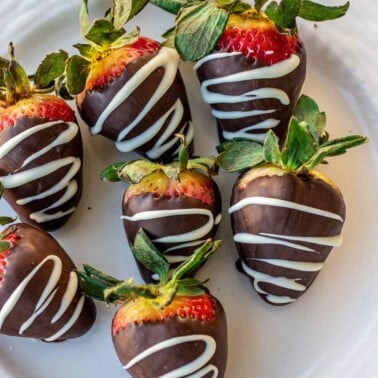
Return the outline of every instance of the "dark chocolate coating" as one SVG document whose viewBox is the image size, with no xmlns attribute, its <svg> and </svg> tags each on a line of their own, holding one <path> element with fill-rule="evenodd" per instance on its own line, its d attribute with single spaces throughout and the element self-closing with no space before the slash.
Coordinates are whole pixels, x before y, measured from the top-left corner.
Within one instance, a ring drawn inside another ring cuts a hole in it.
<svg viewBox="0 0 378 378">
<path fill-rule="evenodd" d="M 126 66 L 121 75 L 105 85 L 103 88 L 95 88 L 91 90 L 87 90 L 82 98 L 78 96 L 77 101 L 78 109 L 82 118 L 90 128 L 93 127 L 101 114 L 120 89 L 149 61 L 155 57 L 157 53 L 147 53 L 144 55 L 134 59 Z M 159 67 L 149 75 L 118 108 L 109 115 L 104 124 L 100 134 L 116 142 L 120 133 L 127 125 L 131 124 L 143 109 L 156 90 L 164 74 L 164 67 Z M 183 116 L 175 129 L 168 138 L 167 141 L 171 140 L 175 138 L 174 134 L 179 132 L 184 127 L 182 134 L 186 134 L 188 130 L 191 119 L 191 115 L 185 88 L 180 72 L 177 70 L 176 76 L 170 87 L 146 115 L 132 130 L 123 141 L 132 139 L 141 134 L 151 126 L 168 111 L 178 98 L 183 106 Z M 163 126 L 158 133 L 139 147 L 136 151 L 144 156 L 150 150 L 163 134 L 172 116 L 171 114 L 165 121 Z M 179 139 L 177 142 L 162 155 L 155 159 L 164 161 L 171 158 L 175 155 L 180 144 Z"/>
<path fill-rule="evenodd" d="M 193 319 L 174 317 L 169 318 L 163 321 L 156 321 L 144 322 L 140 325 L 133 323 L 118 331 L 113 337 L 113 342 L 120 361 L 123 367 L 133 358 L 148 348 L 167 339 L 175 337 L 193 335 L 208 335 L 214 338 L 216 345 L 216 349 L 215 353 L 205 366 L 211 364 L 217 367 L 219 371 L 217 378 L 224 377 L 227 361 L 228 346 L 227 343 L 227 325 L 225 313 L 219 301 L 213 297 L 216 305 L 215 316 L 213 320 L 202 321 L 197 319 Z M 155 378 L 167 373 L 191 362 L 200 356 L 204 349 L 205 343 L 201 341 L 181 343 L 180 344 L 160 351 L 151 355 L 127 370 L 130 375 L 135 378 Z M 209 378 L 213 377 L 213 372 L 203 375 L 203 378 Z"/>
<path fill-rule="evenodd" d="M 281 140 L 285 137 L 289 121 L 298 98 L 305 79 L 306 69 L 306 55 L 304 47 L 300 43 L 297 53 L 300 59 L 300 64 L 295 70 L 284 76 L 276 78 L 272 78 L 256 79 L 217 84 L 209 87 L 209 90 L 218 93 L 229 95 L 239 95 L 262 88 L 277 88 L 283 90 L 288 96 L 291 102 L 287 105 L 283 104 L 278 100 L 274 98 L 266 98 L 234 103 L 216 103 L 210 105 L 214 110 L 228 111 L 247 111 L 276 109 L 271 113 L 251 116 L 234 119 L 217 119 L 219 137 L 221 142 L 225 140 L 223 136 L 222 131 L 234 132 L 249 126 L 266 120 L 271 118 L 280 120 L 280 123 L 273 130 Z M 196 71 L 197 76 L 200 82 L 210 79 L 219 78 L 236 73 L 259 68 L 266 66 L 264 62 L 249 58 L 241 54 L 235 55 L 231 55 L 226 58 L 218 59 L 212 59 L 202 64 Z M 248 130 L 248 134 L 260 134 L 266 131 L 265 129 Z"/>
<path fill-rule="evenodd" d="M 207 209 L 212 212 L 214 219 L 221 213 L 221 197 L 218 186 L 212 181 L 215 198 L 213 207 L 197 199 L 180 194 L 176 197 L 168 198 L 164 196 L 157 198 L 151 193 L 134 196 L 126 201 L 126 192 L 123 200 L 122 211 L 124 215 L 130 216 L 144 211 L 155 210 L 184 209 L 194 208 Z M 151 240 L 157 239 L 169 235 L 176 235 L 185 233 L 196 229 L 204 225 L 208 220 L 207 215 L 198 214 L 193 215 L 179 215 L 149 220 L 134 221 L 124 220 L 123 222 L 125 231 L 130 245 L 133 244 L 137 232 L 141 227 L 147 233 Z M 199 245 L 174 250 L 171 254 L 176 254 L 184 256 L 190 256 Z M 147 282 L 152 282 L 151 273 L 141 264 L 137 262 L 139 270 L 143 278 Z M 175 246 L 177 246 L 181 243 L 154 243 L 162 253 L 165 249 Z M 211 231 L 205 235 L 200 239 L 214 238 L 217 227 L 215 224 Z M 179 264 L 171 264 L 172 269 Z"/>
<path fill-rule="evenodd" d="M 72 140 L 66 143 L 58 145 L 50 149 L 23 167 L 24 160 L 36 153 L 57 139 L 58 135 L 65 131 L 69 127 L 65 122 L 58 123 L 54 127 L 50 127 L 39 131 L 21 142 L 7 154 L 4 158 L 0 159 L 0 176 L 5 176 L 29 170 L 59 159 L 70 157 L 74 157 L 80 159 L 81 165 L 75 176 L 69 181 L 76 180 L 78 187 L 76 193 L 67 201 L 46 211 L 47 214 L 53 214 L 67 211 L 77 206 L 81 197 L 82 189 L 82 170 L 83 150 L 80 130 Z M 72 165 L 68 164 L 61 168 L 55 170 L 44 176 L 17 187 L 6 189 L 4 193 L 4 197 L 18 215 L 19 219 L 23 221 L 50 231 L 60 228 L 68 221 L 72 213 L 50 220 L 39 222 L 30 218 L 31 213 L 47 208 L 59 200 L 66 193 L 66 187 L 53 194 L 41 199 L 36 199 L 24 205 L 17 204 L 17 200 L 38 194 L 46 191 L 58 183 L 67 173 Z M 34 117 L 21 117 L 16 121 L 14 126 L 10 126 L 3 129 L 0 133 L 0 146 L 25 130 L 51 121 Z"/>
<path fill-rule="evenodd" d="M 253 204 L 231 214 L 231 221 L 233 233 L 269 234 L 311 237 L 334 236 L 340 234 L 344 222 L 337 220 L 284 207 Z M 335 187 L 317 178 L 302 177 L 287 173 L 281 176 L 264 176 L 256 178 L 240 188 L 240 184 L 243 179 L 243 174 L 235 183 L 232 194 L 231 204 L 235 204 L 244 198 L 258 196 L 277 198 L 313 207 L 335 213 L 345 220 L 345 205 L 341 192 Z M 307 288 L 303 291 L 299 291 L 281 287 L 267 282 L 258 282 L 259 287 L 268 293 L 278 296 L 288 296 L 297 300 L 309 287 L 320 271 L 305 271 L 273 265 L 253 258 L 266 259 L 279 259 L 306 262 L 323 263 L 333 248 L 329 246 L 316 244 L 304 241 L 286 240 L 317 250 L 313 253 L 280 244 L 260 244 L 236 243 L 240 259 L 250 268 L 259 272 L 275 277 L 284 277 L 295 280 Z M 271 303 L 265 294 L 259 293 L 263 299 Z M 254 279 L 248 276 L 253 284 Z M 284 240 L 277 236 L 276 240 Z M 238 267 L 242 268 L 239 260 Z"/>
<path fill-rule="evenodd" d="M 50 259 L 40 268 L 25 287 L 21 296 L 13 309 L 6 318 L 0 330 L 1 334 L 42 339 L 47 339 L 56 333 L 71 319 L 81 295 L 79 287 L 69 305 L 60 318 L 52 324 L 52 320 L 60 307 L 69 281 L 70 273 L 76 268 L 72 260 L 53 237 L 43 230 L 27 224 L 20 223 L 7 228 L 4 233 L 12 227 L 16 228 L 18 239 L 11 248 L 4 267 L 4 274 L 0 284 L 0 313 L 3 308 L 4 304 L 20 284 L 44 258 L 50 255 L 58 256 L 62 263 L 62 271 L 58 281 L 52 289 L 57 290 L 52 300 L 42 312 L 21 335 L 19 332 L 21 325 L 36 311 L 36 307 L 42 293 L 51 277 L 53 267 L 53 263 Z M 93 300 L 86 296 L 82 310 L 78 318 L 70 328 L 55 341 L 59 341 L 84 335 L 93 326 L 96 316 L 96 310 Z"/>
</svg>

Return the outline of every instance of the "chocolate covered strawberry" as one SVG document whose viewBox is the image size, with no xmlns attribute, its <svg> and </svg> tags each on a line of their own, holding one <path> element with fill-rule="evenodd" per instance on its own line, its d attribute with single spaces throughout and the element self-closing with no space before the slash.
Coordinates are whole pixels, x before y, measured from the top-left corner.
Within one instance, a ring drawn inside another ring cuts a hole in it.
<svg viewBox="0 0 378 378">
<path fill-rule="evenodd" d="M 221 218 L 221 196 L 218 186 L 211 177 L 217 168 L 213 159 L 205 158 L 188 159 L 189 151 L 189 146 L 184 142 L 180 151 L 179 160 L 169 164 L 164 165 L 145 160 L 135 160 L 130 162 L 114 164 L 103 171 L 101 175 L 102 180 L 116 181 L 123 180 L 130 184 L 124 194 L 122 206 L 123 222 L 126 234 L 130 245 L 132 245 L 138 230 L 142 228 L 164 254 L 173 267 L 181 262 L 208 238 L 213 238 Z M 138 264 L 144 280 L 151 282 L 152 276 L 142 265 Z"/>
<path fill-rule="evenodd" d="M 6 335 L 35 338 L 50 342 L 59 341 L 84 335 L 92 326 L 96 317 L 96 309 L 93 301 L 85 296 L 80 290 L 78 277 L 75 272 L 75 265 L 68 255 L 53 237 L 41 229 L 24 223 L 16 223 L 4 229 L 0 234 L 0 333 Z M 1 218 L 1 224 L 8 223 L 9 219 Z"/>
<path fill-rule="evenodd" d="M 170 277 L 169 272 L 169 264 L 148 239 L 142 230 L 138 233 L 133 249 L 142 263 L 143 262 L 160 277 L 160 283 L 153 285 L 134 285 L 131 279 L 122 281 L 106 275 L 89 266 L 84 267 L 85 272 L 79 272 L 83 290 L 93 298 L 120 305 L 113 319 L 111 332 L 114 346 L 122 366 L 134 378 L 178 377 L 216 377 L 220 378 L 224 376 L 227 359 L 227 327 L 225 314 L 220 302 L 213 296 L 196 280 L 182 277 L 205 261 L 219 247 L 219 242 L 206 241 L 195 253 L 176 269 Z"/>
<path fill-rule="evenodd" d="M 47 55 L 35 73 L 33 83 L 29 79 L 25 71 L 14 58 L 13 45 L 9 45 L 9 59 L 0 58 L 0 181 L 5 189 L 4 198 L 9 202 L 22 221 L 50 230 L 57 229 L 66 223 L 76 208 L 81 196 L 82 186 L 82 159 L 83 151 L 80 131 L 73 111 L 63 99 L 50 93 L 54 89 L 60 89 L 61 78 L 64 72 L 67 53 L 61 51 Z"/>
<path fill-rule="evenodd" d="M 342 154 L 349 148 L 357 146 L 368 141 L 364 136 L 353 135 L 329 141 L 325 128 L 325 114 L 319 111 L 317 104 L 307 96 L 301 96 L 290 122 L 287 139 L 280 150 L 277 136 L 270 130 L 263 146 L 250 141 L 225 142 L 217 161 L 227 171 L 244 171 L 234 184 L 229 211 L 236 245 L 239 255 L 238 268 L 250 278 L 254 288 L 270 304 L 281 305 L 293 302 L 307 290 L 321 270 L 328 255 L 333 247 L 341 245 L 342 237 L 341 232 L 345 219 L 345 203 L 341 192 L 329 177 L 313 168 L 317 165 L 324 162 L 327 157 Z"/>
<path fill-rule="evenodd" d="M 183 59 L 196 62 L 194 68 L 201 83 L 201 93 L 204 101 L 211 105 L 213 115 L 217 120 L 220 140 L 230 140 L 236 138 L 245 138 L 260 142 L 264 140 L 267 131 L 273 128 L 279 137 L 284 137 L 289 119 L 299 95 L 306 74 L 306 56 L 303 44 L 299 37 L 295 19 L 299 17 L 309 20 L 322 21 L 343 16 L 348 9 L 349 3 L 339 7 L 329 7 L 305 0 L 282 0 L 278 5 L 276 1 L 266 4 L 267 0 L 255 1 L 255 7 L 241 1 L 226 2 L 209 0 L 193 2 L 158 0 L 152 0 L 153 3 L 173 13 L 178 13 L 175 31 L 167 34 L 169 44 L 174 45 Z"/>
<path fill-rule="evenodd" d="M 87 6 L 87 1 L 83 1 L 80 18 L 82 31 L 86 44 L 75 44 L 81 55 L 74 55 L 69 59 L 67 69 L 67 82 L 70 92 L 77 95 L 76 100 L 79 113 L 90 129 L 92 135 L 101 134 L 114 141 L 117 149 L 123 152 L 137 151 L 154 160 L 168 159 L 177 154 L 180 143 L 175 133 L 183 133 L 190 143 L 194 137 L 190 111 L 184 85 L 178 68 L 179 58 L 176 50 L 161 46 L 157 41 L 139 35 L 139 28 L 128 34 L 122 26 L 145 6 L 146 1 L 136 2 L 120 0 L 114 0 L 112 8 L 105 18 L 96 20 L 90 25 Z"/>
</svg>

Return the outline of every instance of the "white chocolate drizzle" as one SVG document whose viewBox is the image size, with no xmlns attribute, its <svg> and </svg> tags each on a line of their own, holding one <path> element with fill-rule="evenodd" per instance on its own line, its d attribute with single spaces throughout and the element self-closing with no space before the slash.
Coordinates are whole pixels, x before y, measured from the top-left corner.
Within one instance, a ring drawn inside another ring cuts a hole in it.
<svg viewBox="0 0 378 378">
<path fill-rule="evenodd" d="M 216 343 L 213 337 L 207 335 L 195 334 L 191 335 L 175 337 L 165 340 L 150 347 L 145 350 L 128 362 L 124 367 L 124 369 L 129 369 L 144 359 L 162 350 L 167 349 L 180 344 L 201 341 L 205 343 L 205 348 L 202 354 L 191 362 L 158 377 L 159 378 L 179 378 L 183 377 L 192 378 L 199 378 L 203 377 L 210 372 L 213 372 L 212 378 L 218 377 L 218 368 L 212 364 L 206 365 L 212 358 L 216 351 Z"/>
<path fill-rule="evenodd" d="M 152 159 L 156 159 L 161 156 L 178 142 L 178 138 L 173 135 L 178 132 L 183 134 L 186 129 L 186 139 L 189 144 L 192 141 L 194 132 L 192 122 L 187 123 L 178 131 L 175 130 L 182 121 L 184 114 L 184 108 L 179 96 L 171 107 L 153 124 L 140 134 L 132 138 L 124 140 L 151 110 L 170 88 L 176 77 L 179 61 L 179 57 L 176 51 L 170 48 L 162 47 L 157 55 L 140 68 L 124 85 L 116 94 L 104 110 L 100 115 L 95 124 L 91 129 L 91 133 L 94 135 L 101 133 L 105 122 L 108 118 L 135 90 L 144 81 L 157 69 L 161 66 L 164 70 L 163 77 L 157 88 L 136 118 L 121 131 L 117 137 L 116 148 L 122 152 L 129 152 L 137 149 L 151 140 L 159 133 L 167 119 L 171 117 L 169 122 L 164 131 L 152 148 L 146 152 L 147 156 Z"/>
<path fill-rule="evenodd" d="M 184 261 L 188 256 L 176 255 L 169 253 L 176 250 L 177 250 L 202 244 L 205 240 L 203 239 L 214 227 L 220 223 L 222 217 L 220 213 L 214 219 L 213 214 L 209 209 L 191 208 L 188 209 L 153 210 L 136 213 L 132 216 L 123 215 L 121 218 L 125 220 L 134 222 L 138 221 L 158 219 L 166 217 L 189 215 L 205 215 L 208 217 L 208 221 L 200 227 L 194 230 L 181 234 L 164 236 L 153 240 L 156 243 L 162 243 L 175 244 L 167 249 L 163 252 L 171 254 L 165 255 L 170 264 Z M 155 275 L 150 276 L 155 280 L 159 278 Z"/>
<path fill-rule="evenodd" d="M 17 204 L 22 206 L 34 201 L 41 200 L 66 188 L 64 193 L 56 202 L 41 210 L 30 214 L 29 217 L 38 223 L 42 223 L 51 220 L 58 219 L 75 211 L 74 206 L 65 211 L 51 211 L 67 202 L 77 193 L 78 187 L 77 181 L 74 178 L 81 166 L 81 162 L 80 158 L 72 156 L 68 156 L 28 169 L 5 176 L 0 177 L 0 180 L 5 189 L 11 189 L 24 185 L 53 173 L 63 167 L 70 166 L 68 171 L 63 178 L 48 190 L 26 198 L 21 198 L 16 201 Z M 24 168 L 29 164 L 52 149 L 69 142 L 75 138 L 79 131 L 77 124 L 72 122 L 67 122 L 68 128 L 64 130 L 48 145 L 26 158 L 22 163 L 18 169 Z M 4 157 L 26 139 L 45 129 L 54 127 L 63 122 L 57 121 L 52 122 L 48 122 L 29 128 L 18 134 L 0 146 L 0 159 Z"/>
<path fill-rule="evenodd" d="M 232 95 L 215 92 L 214 87 L 210 90 L 209 88 L 216 85 L 246 81 L 264 79 L 273 79 L 283 77 L 294 71 L 300 65 L 300 58 L 295 54 L 293 54 L 287 59 L 269 66 L 262 67 L 234 73 L 220 77 L 211 78 L 203 81 L 201 84 L 201 94 L 205 102 L 211 105 L 216 104 L 231 104 L 264 99 L 275 99 L 287 107 L 290 103 L 290 99 L 287 93 L 278 88 L 268 87 L 260 88 L 237 95 Z M 266 132 L 253 134 L 248 132 L 254 130 L 267 130 L 275 127 L 280 123 L 280 119 L 271 118 L 244 127 L 237 131 L 223 131 L 223 136 L 225 139 L 242 138 L 247 138 L 258 141 L 262 141 L 266 137 Z M 218 119 L 230 119 L 234 120 L 247 117 L 269 114 L 274 112 L 278 109 L 267 109 L 261 110 L 257 109 L 251 110 L 227 111 L 212 109 L 212 115 Z M 236 52 L 230 53 L 224 52 L 207 55 L 195 64 L 194 69 L 196 70 L 204 64 L 212 60 L 219 59 L 226 59 L 234 55 L 239 55 L 242 53 Z"/>
<path fill-rule="evenodd" d="M 296 203 L 291 201 L 269 197 L 256 196 L 252 196 L 243 199 L 229 208 L 229 214 L 238 211 L 245 207 L 249 205 L 264 205 L 269 206 L 282 207 L 304 212 L 337 220 L 343 223 L 343 218 L 338 214 L 324 210 L 301 204 Z"/>
<path fill-rule="evenodd" d="M 187 215 L 204 215 L 208 217 L 208 221 L 203 225 L 196 229 L 181 234 L 164 236 L 153 240 L 153 242 L 164 243 L 180 243 L 191 242 L 202 238 L 212 230 L 214 226 L 220 222 L 221 218 L 220 214 L 214 219 L 212 212 L 210 210 L 201 208 L 189 208 L 185 209 L 179 209 L 157 210 L 145 211 L 137 213 L 132 216 L 124 215 L 120 218 L 130 221 L 152 220 L 167 217 Z"/>
<path fill-rule="evenodd" d="M 12 313 L 18 302 L 21 298 L 25 290 L 29 283 L 44 265 L 49 261 L 53 262 L 53 268 L 50 274 L 49 279 L 36 305 L 32 314 L 21 326 L 18 333 L 22 335 L 34 322 L 39 315 L 44 312 L 51 302 L 57 292 L 57 288 L 62 272 L 62 261 L 57 255 L 49 255 L 40 262 L 19 284 L 4 304 L 0 310 L 0 330 L 4 322 Z M 77 292 L 78 286 L 78 280 L 75 272 L 71 272 L 69 281 L 61 301 L 61 304 L 51 321 L 52 324 L 63 316 L 71 304 Z M 79 317 L 84 304 L 85 296 L 82 295 L 77 304 L 73 313 L 68 322 L 65 323 L 62 328 L 53 335 L 46 339 L 46 341 L 54 341 L 69 330 L 75 323 Z"/>
<path fill-rule="evenodd" d="M 315 236 L 287 235 L 264 232 L 258 234 L 246 233 L 236 233 L 233 240 L 238 243 L 255 244 L 273 244 L 285 246 L 297 250 L 318 254 L 319 252 L 314 248 L 301 244 L 301 242 L 317 245 L 330 246 L 334 247 L 342 244 L 342 235 L 326 236 Z M 268 283 L 285 289 L 303 292 L 307 287 L 297 282 L 302 278 L 290 278 L 274 276 L 252 269 L 243 260 L 241 266 L 245 273 L 253 278 L 253 286 L 258 293 L 265 295 L 267 300 L 272 303 L 279 304 L 289 303 L 296 300 L 288 296 L 280 296 L 271 294 L 262 289 L 260 283 Z M 256 196 L 252 196 L 241 200 L 229 208 L 229 214 L 237 212 L 250 205 L 256 205 L 282 207 L 338 221 L 343 223 L 343 218 L 338 214 L 313 207 L 275 198 Z M 321 270 L 324 264 L 321 262 L 307 262 L 279 259 L 250 258 L 249 260 L 259 261 L 264 263 L 293 271 L 312 272 L 317 272 Z"/>
</svg>

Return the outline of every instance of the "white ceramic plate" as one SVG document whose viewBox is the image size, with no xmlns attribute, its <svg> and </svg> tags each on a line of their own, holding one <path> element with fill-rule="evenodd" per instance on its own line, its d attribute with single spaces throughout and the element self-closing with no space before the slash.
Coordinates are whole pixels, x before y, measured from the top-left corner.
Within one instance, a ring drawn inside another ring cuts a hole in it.
<svg viewBox="0 0 378 378">
<path fill-rule="evenodd" d="M 354 0 L 348 16 L 340 20 L 317 25 L 301 23 L 302 37 L 307 46 L 309 65 L 304 92 L 314 98 L 327 113 L 329 131 L 334 138 L 351 133 L 362 133 L 369 136 L 371 143 L 332 160 L 330 165 L 322 169 L 332 177 L 342 190 L 347 204 L 347 220 L 343 231 L 345 243 L 331 254 L 324 269 L 308 292 L 294 304 L 277 308 L 264 303 L 251 288 L 248 280 L 233 268 L 236 255 L 226 211 L 233 177 L 222 174 L 216 178 L 222 190 L 224 202 L 224 218 L 218 234 L 224 241 L 223 247 L 201 272 L 201 278 L 211 276 L 210 289 L 223 303 L 227 313 L 229 326 L 229 357 L 226 378 L 356 377 L 373 377 L 378 367 L 378 250 L 377 245 L 378 215 L 378 136 L 376 107 L 378 100 L 375 89 L 378 84 L 378 56 L 376 49 L 377 25 L 368 16 L 378 14 L 378 6 L 374 0 Z M 121 197 L 126 185 L 99 182 L 98 173 L 111 162 L 130 158 L 115 151 L 111 142 L 101 137 L 91 137 L 83 126 L 85 149 L 85 188 L 79 208 L 68 224 L 54 234 L 79 267 L 85 261 L 117 277 L 134 276 L 136 281 L 141 280 L 129 253 L 121 221 Z M 98 319 L 92 330 L 82 338 L 51 345 L 37 340 L 0 336 L 0 377 L 32 378 L 62 377 L 125 377 L 113 349 L 110 337 L 110 324 L 114 311 L 98 303 Z M 21 1 L 2 0 L 0 7 L 0 53 L 4 57 L 9 40 L 15 41 L 17 59 L 32 72 L 45 53 L 62 48 L 73 53 L 72 44 L 81 41 L 78 22 L 79 0 Z M 198 85 L 189 63 L 181 66 L 188 89 L 196 131 L 196 154 L 214 154 L 216 150 L 208 148 L 217 144 L 215 121 L 211 118 L 208 106 L 201 102 Z M 149 5 L 126 29 L 130 30 L 139 23 L 144 34 L 156 38 L 171 24 L 173 17 Z M 102 0 L 92 0 L 89 5 L 93 15 L 100 16 L 106 6 Z M 12 211 L 3 200 L 0 204 L 0 213 L 13 215 Z M 327 1 L 336 4 L 340 1 Z"/>
</svg>

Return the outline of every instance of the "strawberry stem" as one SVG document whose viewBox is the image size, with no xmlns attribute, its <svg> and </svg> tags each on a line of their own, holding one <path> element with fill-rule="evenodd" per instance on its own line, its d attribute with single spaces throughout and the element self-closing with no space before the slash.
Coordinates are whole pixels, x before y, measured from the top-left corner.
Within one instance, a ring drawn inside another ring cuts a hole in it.
<svg viewBox="0 0 378 378">
<path fill-rule="evenodd" d="M 181 147 L 179 153 L 179 171 L 181 172 L 187 169 L 189 157 L 190 157 L 189 148 L 188 144 L 187 144 L 185 136 L 182 134 L 175 134 L 175 136 L 181 140 Z"/>
<path fill-rule="evenodd" d="M 8 48 L 9 59 L 0 58 L 0 104 L 6 107 L 14 104 L 23 99 L 31 97 L 35 93 L 50 93 L 53 89 L 58 94 L 65 87 L 64 76 L 66 64 L 66 60 L 68 56 L 67 52 L 60 50 L 57 52 L 46 55 L 46 56 L 36 70 L 35 74 L 28 76 L 23 67 L 15 60 L 14 45 L 10 41 Z"/>
<path fill-rule="evenodd" d="M 186 170 L 192 170 L 197 169 L 205 172 L 209 176 L 218 174 L 218 166 L 214 158 L 207 157 L 189 158 L 189 154 L 190 146 L 188 145 L 184 136 L 180 134 L 175 134 L 181 140 L 182 144 L 179 154 L 178 159 L 171 163 L 165 164 L 156 163 L 146 159 L 140 159 L 127 162 L 120 162 L 114 163 L 105 168 L 100 174 L 100 179 L 103 181 L 117 182 L 118 181 L 124 181 L 131 184 L 135 184 L 140 183 L 143 178 L 157 171 L 161 171 L 167 176 L 172 179 L 178 180 L 180 173 Z"/>
<path fill-rule="evenodd" d="M 162 255 L 156 253 L 156 248 L 152 247 L 152 243 L 142 229 L 139 231 L 136 237 L 137 243 L 134 243 L 133 252 L 139 250 L 136 255 L 140 257 L 142 254 L 145 259 L 151 246 L 151 251 L 150 263 L 145 265 L 150 267 L 154 266 L 155 270 L 154 272 L 159 274 L 160 282 L 156 284 L 145 284 L 135 285 L 132 279 L 124 280 L 119 280 L 100 271 L 88 265 L 83 266 L 84 271 L 77 271 L 82 290 L 89 296 L 97 300 L 104 301 L 108 303 L 123 303 L 137 298 L 142 297 L 150 301 L 152 305 L 160 309 L 168 305 L 178 293 L 185 293 L 185 295 L 198 295 L 204 293 L 203 283 L 193 278 L 188 279 L 183 277 L 205 263 L 210 256 L 215 253 L 219 247 L 221 242 L 208 240 L 202 245 L 178 267 L 174 271 L 168 280 L 168 266 L 156 268 L 154 264 Z"/>
<path fill-rule="evenodd" d="M 197 61 L 214 50 L 228 24 L 230 15 L 243 13 L 252 9 L 251 4 L 238 0 L 233 1 L 215 0 L 202 0 L 198 1 L 186 0 L 150 0 L 153 4 L 177 16 L 175 20 L 175 28 L 164 34 L 169 38 L 165 44 L 176 48 L 182 59 L 186 61 Z M 335 19 L 344 16 L 349 7 L 349 1 L 340 6 L 328 6 L 319 4 L 309 0 L 282 0 L 278 1 L 260 0 L 255 0 L 252 13 L 263 18 L 267 17 L 274 22 L 278 30 L 283 33 L 293 35 L 297 32 L 296 17 L 312 21 L 323 21 Z"/>
<path fill-rule="evenodd" d="M 280 149 L 278 138 L 271 129 L 269 130 L 265 139 L 263 145 L 249 141 L 235 141 L 227 142 L 217 148 L 220 153 L 217 159 L 219 165 L 228 172 L 241 171 L 247 169 L 266 163 L 274 165 L 294 174 L 298 174 L 309 171 L 319 164 L 324 162 L 327 157 L 339 155 L 345 153 L 347 149 L 361 145 L 368 141 L 367 137 L 359 135 L 353 135 L 328 141 L 328 134 L 325 129 L 325 114 L 319 110 L 318 106 L 314 100 L 307 96 L 302 95 L 297 104 L 289 124 L 286 140 Z"/>
</svg>

